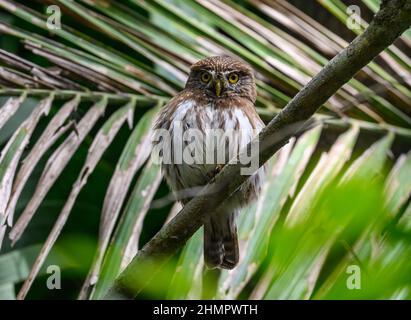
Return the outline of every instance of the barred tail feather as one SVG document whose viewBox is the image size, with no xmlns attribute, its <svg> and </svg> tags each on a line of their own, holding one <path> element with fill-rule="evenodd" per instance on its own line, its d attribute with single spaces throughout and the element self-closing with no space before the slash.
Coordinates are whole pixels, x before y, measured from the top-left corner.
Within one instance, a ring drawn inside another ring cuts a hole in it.
<svg viewBox="0 0 411 320">
<path fill-rule="evenodd" d="M 235 213 L 234 212 L 227 214 L 215 214 L 207 220 L 204 226 L 204 257 L 207 267 L 212 268 L 216 268 L 233 269 L 237 264 L 239 260 L 239 252 L 237 234 L 237 230 L 235 220 Z"/>
</svg>

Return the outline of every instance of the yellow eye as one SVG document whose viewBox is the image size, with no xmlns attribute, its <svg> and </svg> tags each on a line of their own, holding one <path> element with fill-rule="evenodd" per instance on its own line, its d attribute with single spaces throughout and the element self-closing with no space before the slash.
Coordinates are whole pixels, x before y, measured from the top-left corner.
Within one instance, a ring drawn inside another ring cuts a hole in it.
<svg viewBox="0 0 411 320">
<path fill-rule="evenodd" d="M 210 81 L 211 77 L 210 73 L 206 72 L 202 72 L 200 76 L 201 81 L 204 83 L 208 83 Z"/>
<path fill-rule="evenodd" d="M 228 77 L 229 82 L 232 84 L 234 84 L 238 82 L 239 78 L 238 74 L 234 73 L 231 73 Z"/>
</svg>

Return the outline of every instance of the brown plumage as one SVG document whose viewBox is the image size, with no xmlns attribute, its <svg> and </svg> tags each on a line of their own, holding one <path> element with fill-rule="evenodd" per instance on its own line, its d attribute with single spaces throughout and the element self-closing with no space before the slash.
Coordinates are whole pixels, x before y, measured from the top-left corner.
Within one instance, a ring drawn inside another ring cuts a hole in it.
<svg viewBox="0 0 411 320">
<path fill-rule="evenodd" d="M 179 200 L 184 204 L 188 202 L 202 186 L 210 180 L 232 156 L 238 153 L 241 147 L 245 146 L 264 126 L 255 109 L 256 89 L 253 71 L 249 65 L 238 59 L 228 56 L 216 56 L 201 60 L 193 65 L 184 90 L 175 96 L 164 108 L 160 114 L 154 129 L 165 129 L 171 136 L 170 146 L 163 151 L 163 155 L 169 155 L 172 160 L 168 163 L 163 162 L 162 166 L 167 181 Z M 264 176 L 264 169 L 260 169 L 240 187 L 240 192 L 236 196 L 229 199 L 204 222 L 204 255 L 207 266 L 231 269 L 235 267 L 239 259 L 239 255 L 236 224 L 236 215 L 241 207 L 256 198 L 260 190 Z M 185 133 L 194 132 L 204 134 L 203 139 L 196 146 L 203 145 L 203 149 L 199 148 L 202 153 L 197 157 L 205 160 L 208 152 L 218 160 L 218 154 L 223 152 L 223 158 L 218 161 L 211 163 L 207 161 L 191 163 L 177 160 L 176 145 L 186 148 L 196 139 L 186 141 L 175 134 L 180 129 Z M 240 138 L 232 143 L 227 142 L 226 138 L 217 138 L 219 144 L 210 149 L 205 148 L 205 140 L 209 138 L 210 133 L 215 131 L 228 133 L 235 132 Z"/>
</svg>

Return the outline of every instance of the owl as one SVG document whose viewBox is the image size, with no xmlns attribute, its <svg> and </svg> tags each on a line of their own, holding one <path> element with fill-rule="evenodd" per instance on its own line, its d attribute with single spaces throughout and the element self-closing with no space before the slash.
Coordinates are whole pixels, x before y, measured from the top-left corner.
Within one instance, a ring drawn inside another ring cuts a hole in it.
<svg viewBox="0 0 411 320">
<path fill-rule="evenodd" d="M 170 161 L 161 163 L 165 178 L 178 199 L 184 205 L 205 185 L 218 173 L 225 164 L 263 128 L 264 124 L 255 110 L 256 92 L 255 78 L 252 68 L 243 61 L 233 57 L 224 55 L 205 58 L 192 65 L 184 90 L 171 99 L 169 103 L 162 109 L 155 124 L 154 131 L 160 129 L 170 134 L 169 147 L 165 152 L 169 157 Z M 216 268 L 233 269 L 239 262 L 239 248 L 237 235 L 236 218 L 241 208 L 257 198 L 264 179 L 264 168 L 260 168 L 257 172 L 250 176 L 234 195 L 223 203 L 215 212 L 211 212 L 204 224 L 204 261 L 209 268 Z M 184 134 L 190 130 L 196 133 L 193 137 L 202 136 L 202 140 L 198 138 L 195 144 L 203 144 L 197 150 L 196 159 L 201 161 L 181 161 L 177 161 L 175 156 L 179 149 L 174 147 L 179 146 L 183 149 L 193 145 L 193 141 L 174 134 L 179 130 Z M 223 133 L 222 137 L 217 134 L 215 137 L 218 141 L 214 144 L 204 146 L 206 140 L 214 131 Z M 228 132 L 238 133 L 236 138 L 229 142 L 223 134 Z M 204 158 L 216 160 L 205 162 Z M 210 153 L 216 157 L 207 157 Z M 224 157 L 219 157 L 222 152 Z"/>
</svg>

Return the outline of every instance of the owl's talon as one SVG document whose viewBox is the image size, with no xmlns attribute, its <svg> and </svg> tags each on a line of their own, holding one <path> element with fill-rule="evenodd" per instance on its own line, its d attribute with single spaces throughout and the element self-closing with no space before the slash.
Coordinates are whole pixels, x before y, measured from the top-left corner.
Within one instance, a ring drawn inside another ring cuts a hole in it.
<svg viewBox="0 0 411 320">
<path fill-rule="evenodd" d="M 214 175 L 217 175 L 222 169 L 224 165 L 222 164 L 217 165 L 214 169 Z"/>
</svg>

